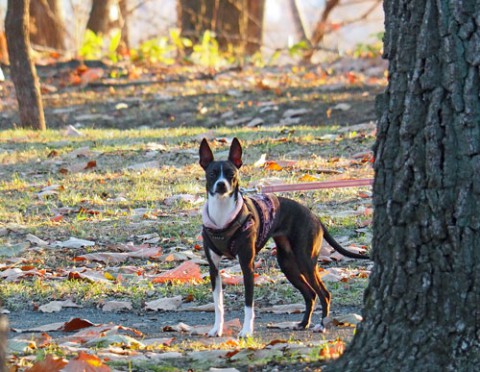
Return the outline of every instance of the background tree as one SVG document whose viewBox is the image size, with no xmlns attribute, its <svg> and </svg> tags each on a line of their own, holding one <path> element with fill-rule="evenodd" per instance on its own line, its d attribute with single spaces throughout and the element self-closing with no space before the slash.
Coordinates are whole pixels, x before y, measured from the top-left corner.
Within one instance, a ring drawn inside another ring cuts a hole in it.
<svg viewBox="0 0 480 372">
<path fill-rule="evenodd" d="M 210 30 L 216 32 L 216 38 L 222 50 L 226 50 L 228 45 L 232 45 L 240 51 L 250 55 L 260 50 L 262 39 L 263 21 L 265 5 L 265 0 L 179 0 L 177 8 L 178 18 L 178 23 L 182 36 L 198 41 L 205 31 Z"/>
<path fill-rule="evenodd" d="M 5 20 L 5 26 L 10 64 L 11 75 L 15 88 L 19 109 L 20 120 L 22 127 L 32 127 L 39 130 L 45 130 L 46 128 L 40 90 L 38 79 L 34 65 L 30 56 L 30 43 L 28 27 L 29 23 L 29 6 L 30 0 L 8 0 L 7 14 Z"/>
<path fill-rule="evenodd" d="M 31 43 L 40 46 L 51 48 L 62 51 L 66 49 L 65 39 L 66 37 L 66 29 L 63 16 L 62 3 L 60 0 L 31 0 L 30 5 L 30 39 Z"/>
<path fill-rule="evenodd" d="M 384 54 L 389 61 L 389 82 L 387 90 L 378 100 L 379 113 L 378 136 L 375 148 L 374 216 L 373 257 L 375 264 L 365 296 L 364 321 L 359 327 L 351 344 L 343 356 L 331 369 L 341 371 L 409 371 L 476 371 L 480 363 L 480 306 L 480 220 L 478 211 L 480 206 L 480 78 L 479 74 L 480 56 L 480 4 L 474 0 L 456 1 L 401 0 L 385 2 L 386 27 Z"/>
<path fill-rule="evenodd" d="M 371 13 L 381 4 L 382 0 L 372 0 L 364 12 L 360 13 L 358 16 L 348 19 L 346 19 L 333 25 L 330 20 L 331 15 L 334 10 L 341 5 L 346 6 L 360 3 L 357 1 L 326 0 L 325 6 L 314 28 L 314 30 L 309 40 L 311 48 L 304 55 L 304 62 L 310 62 L 316 49 L 322 42 L 327 34 L 339 28 L 366 20 Z"/>
<path fill-rule="evenodd" d="M 91 30 L 96 34 L 107 34 L 111 28 L 110 9 L 114 4 L 114 0 L 92 0 L 92 6 L 87 24 L 87 29 Z"/>
<path fill-rule="evenodd" d="M 119 0 L 118 4 L 121 18 L 120 20 L 121 36 L 121 40 L 122 48 L 125 48 L 126 50 L 130 49 L 129 26 L 129 20 L 131 11 L 129 8 L 129 4 L 128 0 Z"/>
<path fill-rule="evenodd" d="M 307 31 L 306 33 L 304 22 L 301 16 L 299 9 L 297 0 L 288 0 L 288 4 L 292 18 L 294 28 L 297 40 L 310 42 L 307 36 Z"/>
</svg>

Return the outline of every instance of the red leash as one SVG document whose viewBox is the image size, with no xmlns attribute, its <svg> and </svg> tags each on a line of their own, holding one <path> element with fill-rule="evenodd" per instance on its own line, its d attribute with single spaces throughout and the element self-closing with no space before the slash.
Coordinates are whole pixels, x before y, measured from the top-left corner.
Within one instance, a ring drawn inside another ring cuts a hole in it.
<svg viewBox="0 0 480 372">
<path fill-rule="evenodd" d="M 333 188 L 354 187 L 365 186 L 369 186 L 373 184 L 373 179 L 352 179 L 350 180 L 340 180 L 332 181 L 314 182 L 294 184 L 282 184 L 274 185 L 258 186 L 259 192 L 267 193 L 284 192 L 303 191 L 312 190 Z"/>
</svg>

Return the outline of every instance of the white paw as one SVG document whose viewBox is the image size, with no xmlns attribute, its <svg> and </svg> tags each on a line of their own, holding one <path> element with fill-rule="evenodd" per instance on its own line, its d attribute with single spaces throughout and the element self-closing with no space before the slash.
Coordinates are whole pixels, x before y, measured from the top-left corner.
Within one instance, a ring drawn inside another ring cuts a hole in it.
<svg viewBox="0 0 480 372">
<path fill-rule="evenodd" d="M 214 326 L 208 333 L 208 336 L 211 337 L 221 337 L 223 333 L 223 327 L 218 327 Z"/>
<path fill-rule="evenodd" d="M 238 335 L 238 338 L 247 338 L 252 336 L 253 334 L 253 330 L 249 328 L 245 328 L 245 326 L 240 332 Z"/>
<path fill-rule="evenodd" d="M 322 333 L 326 333 L 326 329 L 324 325 L 322 324 L 317 324 L 313 327 L 312 331 L 315 332 Z"/>
</svg>

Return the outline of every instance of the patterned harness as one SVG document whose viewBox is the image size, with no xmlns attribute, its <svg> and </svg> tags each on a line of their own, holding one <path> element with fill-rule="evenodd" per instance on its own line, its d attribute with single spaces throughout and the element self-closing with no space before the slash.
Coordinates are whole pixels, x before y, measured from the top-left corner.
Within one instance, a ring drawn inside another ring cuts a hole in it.
<svg viewBox="0 0 480 372">
<path fill-rule="evenodd" d="M 226 227 L 222 229 L 214 229 L 203 225 L 203 230 L 202 235 L 204 240 L 213 251 L 218 255 L 225 256 L 229 259 L 234 259 L 237 255 L 239 248 L 236 243 L 239 237 L 243 234 L 247 234 L 257 222 L 258 226 L 256 240 L 256 249 L 257 251 L 264 246 L 270 236 L 270 232 L 276 221 L 277 211 L 279 204 L 278 198 L 274 195 L 259 194 L 249 197 L 243 197 L 244 201 L 244 205 L 233 221 Z"/>
</svg>

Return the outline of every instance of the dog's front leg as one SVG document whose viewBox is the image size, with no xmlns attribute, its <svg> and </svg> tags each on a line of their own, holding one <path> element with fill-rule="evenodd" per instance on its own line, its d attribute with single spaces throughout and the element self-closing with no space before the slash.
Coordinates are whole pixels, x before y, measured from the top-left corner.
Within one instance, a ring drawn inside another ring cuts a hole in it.
<svg viewBox="0 0 480 372">
<path fill-rule="evenodd" d="M 245 299 L 244 316 L 244 320 L 243 327 L 239 335 L 240 338 L 245 338 L 253 335 L 254 327 L 254 320 L 255 316 L 254 311 L 254 303 L 253 299 L 254 293 L 254 248 L 252 243 L 251 249 L 248 253 L 244 252 L 238 255 L 239 260 L 243 275 L 244 281 Z"/>
<path fill-rule="evenodd" d="M 221 337 L 223 333 L 224 319 L 224 314 L 223 293 L 221 277 L 218 269 L 221 257 L 214 252 L 209 249 L 207 256 L 209 263 L 210 280 L 211 280 L 213 294 L 215 313 L 215 322 L 213 328 L 208 332 L 208 336 L 213 337 L 217 336 Z"/>
</svg>

